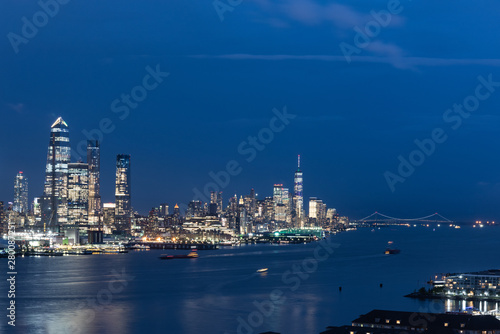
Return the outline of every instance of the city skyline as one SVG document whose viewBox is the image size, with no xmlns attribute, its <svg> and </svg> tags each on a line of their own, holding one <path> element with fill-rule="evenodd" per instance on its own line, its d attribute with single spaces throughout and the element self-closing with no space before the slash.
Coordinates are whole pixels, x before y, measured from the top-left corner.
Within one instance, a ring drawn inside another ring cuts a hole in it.
<svg viewBox="0 0 500 334">
<path fill-rule="evenodd" d="M 87 140 L 86 155 L 87 160 L 92 162 L 90 165 L 85 162 L 86 177 L 88 177 L 86 194 L 87 198 L 84 205 L 87 209 L 93 205 L 93 207 L 101 207 L 100 184 L 100 159 L 101 143 L 97 140 Z M 319 200 L 321 203 L 325 197 L 314 195 L 314 194 L 305 198 L 302 194 L 302 175 L 300 153 L 298 156 L 298 167 L 293 178 L 293 182 L 289 182 L 291 187 L 293 184 L 293 199 L 291 196 L 291 200 L 293 203 L 293 209 L 292 214 L 296 215 L 297 208 L 302 207 L 302 216 L 306 217 L 310 217 L 309 209 L 311 206 L 310 200 L 314 201 Z M 64 121 L 62 117 L 58 117 L 51 127 L 51 138 L 47 159 L 46 175 L 49 173 L 51 155 L 53 143 L 57 142 L 58 143 L 62 142 L 68 144 L 72 153 L 64 152 L 63 153 L 66 164 L 69 160 L 67 160 L 68 154 L 73 157 L 71 160 L 74 160 L 75 152 L 70 148 L 74 145 L 70 140 L 64 139 L 64 141 L 58 140 L 54 140 L 52 136 L 61 135 L 61 131 L 66 139 L 71 137 L 68 124 Z M 152 207 L 156 207 L 162 203 L 170 204 L 173 208 L 173 204 L 179 204 L 186 210 L 190 201 L 199 199 L 197 194 L 195 192 L 192 198 L 188 199 L 185 201 L 175 199 L 170 202 L 161 199 L 157 199 L 150 203 L 144 204 L 138 208 L 132 206 L 131 209 L 125 210 L 128 212 L 133 209 L 141 214 L 146 214 Z M 117 189 L 118 165 L 116 165 L 117 170 L 113 180 L 114 186 L 114 192 L 113 201 L 108 196 L 105 202 L 110 203 L 116 203 L 117 198 Z M 98 224 L 98 216 L 93 217 L 89 212 L 88 217 L 85 215 L 84 221 L 94 225 Z M 33 200 L 38 197 L 43 199 L 43 195 L 30 194 L 28 206 L 30 209 L 33 205 Z M 203 196 L 202 198 L 204 203 L 210 204 L 212 201 L 210 197 Z M 59 181 L 68 183 L 69 174 L 65 172 L 68 176 L 67 176 Z M 50 183 L 48 179 L 52 176 L 46 176 L 45 184 L 45 189 Z M 269 186 L 263 193 L 265 195 L 260 198 L 265 198 L 269 193 Z M 234 192 L 234 194 L 241 194 L 247 192 L 241 189 Z M 118 157 L 123 156 L 127 157 L 130 161 L 130 155 L 118 154 Z M 175 193 L 170 193 L 168 197 L 172 198 L 176 198 Z M 276 189 L 270 191 L 270 195 L 274 196 Z M 229 204 L 228 202 L 223 203 L 223 207 Z M 81 157 L 79 157 L 77 163 L 82 161 Z M 286 180 L 283 176 L 277 179 Z M 489 220 L 493 220 L 496 218 L 486 218 Z M 8 200 L 4 200 L 5 203 L 11 202 Z M 72 162 L 71 164 L 75 167 L 75 162 Z M 91 164 L 93 173 L 90 172 Z M 356 215 L 353 219 L 360 218 Z M 226 189 L 224 189 L 220 193 L 224 193 Z M 338 210 L 337 205 L 333 208 Z M 284 188 L 287 192 L 288 192 L 288 188 Z M 92 192 L 94 199 L 90 195 Z M 117 208 L 117 213 L 121 209 Z M 284 185 L 288 184 L 285 180 Z M 64 130 L 60 130 L 61 126 Z M 305 204 L 307 208 L 303 208 Z M 482 218 L 474 218 L 478 220 Z M 69 205 L 63 204 L 67 207 Z M 68 212 L 67 208 L 64 209 Z"/>
<path fill-rule="evenodd" d="M 3 62 L 0 71 L 0 157 L 0 257 L 4 259 L 4 316 L 0 332 L 100 333 L 339 334 L 392 332 L 431 333 L 500 333 L 500 270 L 497 266 L 500 234 L 500 138 L 497 133 L 500 116 L 500 58 L 496 41 L 500 25 L 500 1 L 329 0 L 202 0 L 138 1 L 1 0 L 0 5 L 0 50 Z"/>
</svg>

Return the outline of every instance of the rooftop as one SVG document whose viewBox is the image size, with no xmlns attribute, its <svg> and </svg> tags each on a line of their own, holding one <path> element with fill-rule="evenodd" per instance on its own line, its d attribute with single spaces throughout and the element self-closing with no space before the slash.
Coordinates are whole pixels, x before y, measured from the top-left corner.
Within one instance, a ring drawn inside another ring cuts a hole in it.
<svg viewBox="0 0 500 334">
<path fill-rule="evenodd" d="M 379 310 L 374 310 L 362 316 L 352 322 L 353 326 L 364 324 L 371 324 L 385 326 L 405 328 L 404 327 L 424 329 L 436 329 L 443 330 L 446 328 L 465 330 L 500 330 L 500 321 L 493 316 L 487 315 L 456 314 L 436 313 L 425 313 Z"/>
</svg>

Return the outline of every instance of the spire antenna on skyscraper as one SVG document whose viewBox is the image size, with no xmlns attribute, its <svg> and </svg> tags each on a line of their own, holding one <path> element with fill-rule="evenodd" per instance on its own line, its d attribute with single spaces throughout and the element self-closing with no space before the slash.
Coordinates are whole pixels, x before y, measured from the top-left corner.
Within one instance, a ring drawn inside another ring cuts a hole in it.
<svg viewBox="0 0 500 334">
<path fill-rule="evenodd" d="M 298 168 L 300 171 L 300 155 L 298 155 Z"/>
</svg>

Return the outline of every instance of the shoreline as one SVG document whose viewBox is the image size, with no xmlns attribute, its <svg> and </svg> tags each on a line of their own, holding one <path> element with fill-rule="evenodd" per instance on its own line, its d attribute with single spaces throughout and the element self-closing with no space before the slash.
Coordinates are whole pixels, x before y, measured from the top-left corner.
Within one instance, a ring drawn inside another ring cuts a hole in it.
<svg viewBox="0 0 500 334">
<path fill-rule="evenodd" d="M 496 302 L 500 302 L 500 297 L 489 297 L 467 296 L 460 296 L 452 295 L 438 294 L 426 293 L 414 292 L 404 296 L 404 297 L 422 300 L 437 300 L 435 299 L 445 300 L 449 299 L 454 300 L 477 301 Z"/>
</svg>

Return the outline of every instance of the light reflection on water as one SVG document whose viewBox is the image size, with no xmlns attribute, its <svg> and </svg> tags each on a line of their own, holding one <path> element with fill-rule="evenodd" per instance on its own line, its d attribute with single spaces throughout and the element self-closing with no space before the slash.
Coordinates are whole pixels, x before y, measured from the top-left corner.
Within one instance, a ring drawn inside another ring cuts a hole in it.
<svg viewBox="0 0 500 334">
<path fill-rule="evenodd" d="M 463 311 L 467 309 L 471 309 L 478 310 L 481 312 L 486 312 L 490 311 L 499 310 L 500 302 L 487 301 L 483 301 L 461 300 L 447 299 L 445 302 L 445 307 L 447 312 L 452 312 Z"/>
<path fill-rule="evenodd" d="M 82 333 L 119 333 L 123 334 L 144 332 L 159 333 L 236 333 L 241 318 L 248 322 L 248 316 L 257 310 L 255 304 L 269 300 L 272 290 L 282 290 L 285 302 L 277 304 L 270 314 L 263 317 L 263 325 L 253 329 L 255 333 L 270 331 L 285 333 L 319 333 L 330 325 L 342 325 L 373 309 L 384 309 L 425 312 L 456 311 L 464 305 L 459 302 L 423 301 L 402 297 L 423 286 L 436 273 L 474 271 L 493 268 L 498 260 L 497 252 L 500 229 L 492 227 L 479 230 L 465 227 L 461 229 L 414 227 L 382 229 L 372 232 L 368 229 L 342 233 L 332 237 L 341 246 L 294 290 L 283 279 L 283 274 L 312 255 L 316 244 L 271 246 L 267 245 L 251 245 L 201 252 L 198 259 L 162 261 L 157 258 L 163 251 L 131 252 L 127 254 L 50 258 L 19 258 L 16 304 L 18 308 L 19 320 L 15 333 L 68 333 L 67 326 L 80 329 Z M 120 292 L 112 294 L 112 301 L 93 307 L 86 300 L 94 298 L 113 281 L 112 269 L 135 276 Z M 383 255 L 388 240 L 394 241 L 402 251 L 400 255 Z M 484 310 L 498 307 L 475 303 L 468 305 Z M 255 273 L 259 268 L 270 268 L 266 274 Z M 0 322 L 0 332 L 6 331 L 6 323 Z M 88 321 L 91 310 L 95 310 L 95 319 Z"/>
</svg>

